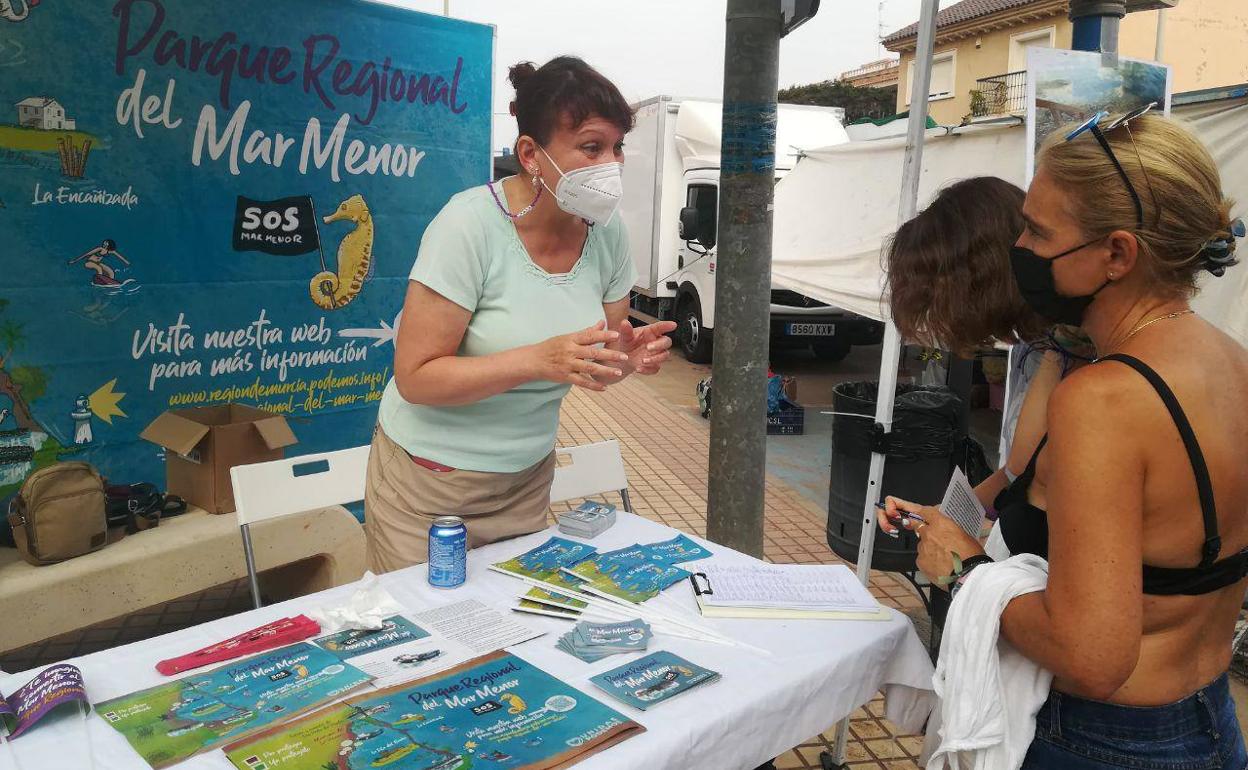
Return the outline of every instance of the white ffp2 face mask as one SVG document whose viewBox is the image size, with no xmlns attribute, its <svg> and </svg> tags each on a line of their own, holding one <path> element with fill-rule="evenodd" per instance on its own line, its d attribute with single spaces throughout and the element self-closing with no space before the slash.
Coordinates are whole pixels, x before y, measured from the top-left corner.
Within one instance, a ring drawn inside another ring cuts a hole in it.
<svg viewBox="0 0 1248 770">
<path fill-rule="evenodd" d="M 544 149 L 539 147 L 561 176 L 555 190 L 551 191 L 543 179 L 542 184 L 555 197 L 557 205 L 567 213 L 580 217 L 594 224 L 608 224 L 620 205 L 622 193 L 622 163 L 610 162 L 583 167 L 564 173 Z"/>
</svg>

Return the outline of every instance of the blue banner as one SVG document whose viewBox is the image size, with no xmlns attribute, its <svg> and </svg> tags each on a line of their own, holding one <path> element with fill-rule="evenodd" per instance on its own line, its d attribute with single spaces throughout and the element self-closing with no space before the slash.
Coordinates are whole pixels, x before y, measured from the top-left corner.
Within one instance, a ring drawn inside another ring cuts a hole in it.
<svg viewBox="0 0 1248 770">
<path fill-rule="evenodd" d="M 424 227 L 452 194 L 490 178 L 492 28 L 356 0 L 269 0 L 264 3 L 207 3 L 190 0 L 59 1 L 0 3 L 0 353 L 0 498 L 14 491 L 29 471 L 63 458 L 87 460 L 116 482 L 162 481 L 162 449 L 137 439 L 140 431 L 163 410 L 238 401 L 288 416 L 304 453 L 365 444 L 392 365 L 394 332 L 410 268 Z"/>
</svg>

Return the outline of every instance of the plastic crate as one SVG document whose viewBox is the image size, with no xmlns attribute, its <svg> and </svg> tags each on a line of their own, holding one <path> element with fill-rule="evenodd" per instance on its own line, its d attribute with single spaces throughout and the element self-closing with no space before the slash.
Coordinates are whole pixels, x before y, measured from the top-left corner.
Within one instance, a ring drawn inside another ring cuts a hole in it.
<svg viewBox="0 0 1248 770">
<path fill-rule="evenodd" d="M 787 407 L 767 415 L 767 435 L 804 435 L 804 410 L 801 406 Z"/>
</svg>

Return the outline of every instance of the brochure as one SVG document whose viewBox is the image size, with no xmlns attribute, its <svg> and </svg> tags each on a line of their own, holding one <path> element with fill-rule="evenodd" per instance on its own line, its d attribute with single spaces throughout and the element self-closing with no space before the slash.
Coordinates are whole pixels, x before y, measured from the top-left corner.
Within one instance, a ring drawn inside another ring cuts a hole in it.
<svg viewBox="0 0 1248 770">
<path fill-rule="evenodd" d="M 371 677 L 323 649 L 307 643 L 299 643 L 95 705 L 96 711 L 120 733 L 153 769 L 159 770 L 222 744 L 331 701 L 369 682 Z"/>
<path fill-rule="evenodd" d="M 0 694 L 0 721 L 10 738 L 15 739 L 31 728 L 49 714 L 71 704 L 80 704 L 86 708 L 90 708 L 81 671 L 77 667 L 67 664 L 58 664 L 45 669 L 7 698 Z"/>
<path fill-rule="evenodd" d="M 585 602 L 538 588 L 533 588 L 524 595 L 523 599 L 556 608 L 581 612 L 589 605 Z M 576 583 L 577 591 L 582 581 L 561 578 L 553 582 L 562 584 L 567 583 Z"/>
<path fill-rule="evenodd" d="M 545 632 L 534 629 L 516 621 L 474 599 L 468 599 L 437 607 L 415 614 L 415 619 L 438 635 L 462 644 L 471 649 L 473 656 L 486 654 L 542 636 Z"/>
<path fill-rule="evenodd" d="M 562 566 L 561 573 L 583 580 L 590 580 L 596 574 L 612 576 L 639 564 L 649 563 L 663 567 L 669 567 L 679 563 L 709 558 L 712 553 L 683 534 L 670 540 L 648 544 L 637 544 L 624 548 L 593 555 L 571 566 Z"/>
<path fill-rule="evenodd" d="M 635 544 L 625 548 L 599 553 L 583 560 L 574 565 L 566 566 L 561 569 L 563 573 L 577 579 L 588 580 L 592 574 L 613 575 L 622 570 L 635 565 L 649 562 L 649 552 L 646 546 Z"/>
<path fill-rule="evenodd" d="M 596 676 L 589 678 L 593 684 L 621 702 L 642 710 L 701 685 L 709 684 L 719 680 L 721 674 L 698 666 L 669 652 L 659 651 Z"/>
<path fill-rule="evenodd" d="M 572 566 L 592 556 L 597 551 L 593 546 L 561 538 L 551 537 L 546 543 L 508 560 L 491 565 L 491 569 L 511 575 L 548 581 L 559 572 L 560 568 Z"/>
<path fill-rule="evenodd" d="M 577 565 L 574 573 L 584 581 L 580 586 L 582 591 L 624 599 L 637 604 L 649 600 L 671 585 L 688 577 L 690 573 L 682 569 L 645 562 L 638 563 L 617 570 L 612 574 L 606 574 L 600 571 L 595 559 Z"/>
<path fill-rule="evenodd" d="M 614 654 L 641 652 L 646 650 L 653 634 L 648 623 L 640 619 L 625 622 L 601 623 L 578 622 L 572 631 L 564 634 L 557 643 L 556 647 L 586 662 L 591 663 Z"/>
<path fill-rule="evenodd" d="M 709 558 L 712 554 L 708 549 L 695 542 L 683 533 L 670 540 L 651 544 L 645 546 L 649 561 L 667 566 Z"/>
<path fill-rule="evenodd" d="M 512 607 L 512 611 L 528 614 L 571 620 L 579 620 L 580 612 L 561 608 L 519 598 L 516 605 Z"/>
<path fill-rule="evenodd" d="M 539 770 L 568 766 L 592 754 L 643 732 L 644 728 L 595 699 L 513 655 L 497 652 L 468 662 L 452 670 L 408 684 L 356 697 L 225 747 L 226 756 L 240 770 L 365 770 L 373 768 L 460 770 L 501 767 L 510 770 Z"/>
<path fill-rule="evenodd" d="M 373 677 L 375 686 L 381 687 L 433 674 L 469 659 L 476 654 L 466 645 L 430 631 L 400 614 L 384 619 L 382 628 L 377 630 L 345 630 L 312 640 L 314 644 Z"/>
</svg>

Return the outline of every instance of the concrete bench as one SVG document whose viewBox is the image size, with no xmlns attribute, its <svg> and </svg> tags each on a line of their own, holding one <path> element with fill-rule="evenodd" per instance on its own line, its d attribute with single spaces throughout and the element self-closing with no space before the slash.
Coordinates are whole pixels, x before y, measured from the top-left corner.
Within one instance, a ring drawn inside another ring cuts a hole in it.
<svg viewBox="0 0 1248 770">
<path fill-rule="evenodd" d="M 247 573 L 237 520 L 233 514 L 212 515 L 193 507 L 184 515 L 162 520 L 160 527 L 128 536 L 96 552 L 54 565 L 36 567 L 23 562 L 15 549 L 0 549 L 0 654 L 246 577 Z M 262 589 L 267 601 L 277 601 L 356 581 L 365 571 L 364 529 L 344 507 L 333 506 L 252 525 L 257 568 L 262 572 Z"/>
</svg>

